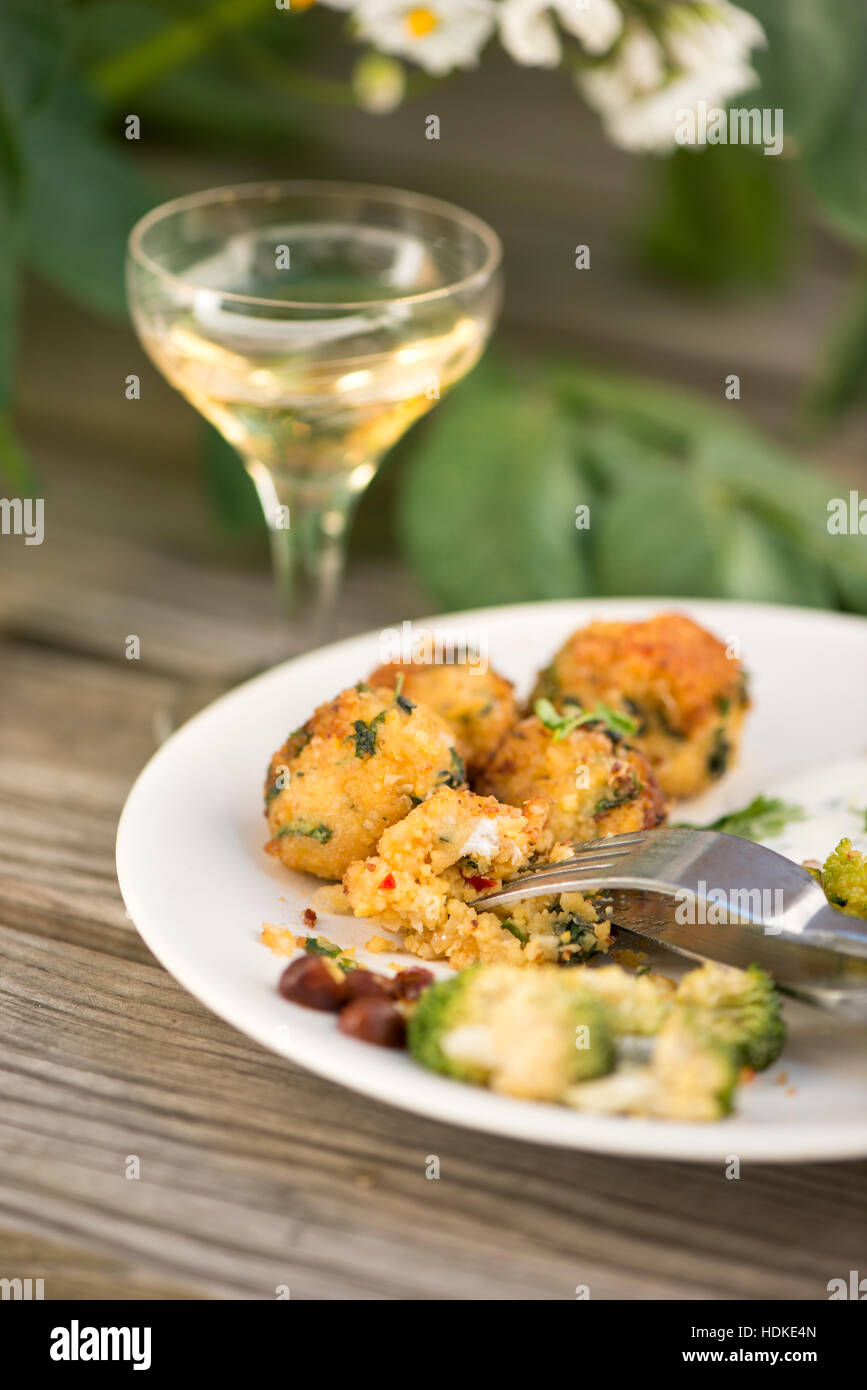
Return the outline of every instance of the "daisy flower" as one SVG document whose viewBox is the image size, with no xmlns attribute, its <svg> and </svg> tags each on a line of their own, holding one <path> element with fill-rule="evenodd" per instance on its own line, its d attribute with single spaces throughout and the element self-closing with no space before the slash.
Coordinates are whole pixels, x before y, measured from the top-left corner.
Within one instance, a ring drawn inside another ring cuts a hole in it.
<svg viewBox="0 0 867 1390">
<path fill-rule="evenodd" d="M 455 68 L 476 66 L 480 52 L 495 27 L 495 6 L 491 0 L 360 0 L 353 14 L 359 35 L 380 51 L 413 60 L 433 74 L 442 75 Z"/>
</svg>

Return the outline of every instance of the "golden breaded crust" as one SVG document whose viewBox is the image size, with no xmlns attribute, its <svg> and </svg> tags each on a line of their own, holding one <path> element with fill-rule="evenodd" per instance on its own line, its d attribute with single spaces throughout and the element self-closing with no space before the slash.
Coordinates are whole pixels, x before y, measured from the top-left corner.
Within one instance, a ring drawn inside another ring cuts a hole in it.
<svg viewBox="0 0 867 1390">
<path fill-rule="evenodd" d="M 473 663 L 392 663 L 378 667 L 368 679 L 371 685 L 394 687 L 399 675 L 404 675 L 402 693 L 412 701 L 420 701 L 438 713 L 449 725 L 455 737 L 456 746 L 471 775 L 481 769 L 509 727 L 515 723 L 519 715 L 512 684 L 490 669 L 481 672 Z"/>
<path fill-rule="evenodd" d="M 448 724 L 420 703 L 408 709 L 395 700 L 393 689 L 350 688 L 318 708 L 302 728 L 295 731 L 271 760 L 266 787 L 266 814 L 273 837 L 265 849 L 291 868 L 334 879 L 340 878 L 349 863 L 371 852 L 384 829 L 397 822 L 439 785 L 463 783 L 464 774 Z"/>
<path fill-rule="evenodd" d="M 737 754 L 744 715 L 749 706 L 745 674 L 739 660 L 728 656 L 724 643 L 683 614 L 669 613 L 638 622 L 595 622 L 573 633 L 538 679 L 531 701 L 544 696 L 567 713 L 571 701 L 588 710 L 599 701 L 636 717 L 640 729 L 629 740 L 649 757 L 665 795 L 676 798 L 696 795 L 733 764 Z"/>
<path fill-rule="evenodd" d="M 520 721 L 505 737 L 478 781 L 478 790 L 515 806 L 531 797 L 542 797 L 549 803 L 549 827 L 557 841 L 587 841 L 604 836 L 652 828 L 664 819 L 666 807 L 661 790 L 646 756 L 597 725 L 578 727 L 559 740 L 534 714 Z"/>
<path fill-rule="evenodd" d="M 671 729 L 686 735 L 717 710 L 719 698 L 737 699 L 742 695 L 743 671 L 739 661 L 726 656 L 726 647 L 719 639 L 684 614 L 671 613 L 636 622 L 595 622 L 573 633 L 554 658 L 548 673 L 541 674 L 533 699 L 543 694 L 551 698 L 592 691 L 594 699 L 613 704 L 617 696 L 655 697 L 664 709 Z"/>
</svg>

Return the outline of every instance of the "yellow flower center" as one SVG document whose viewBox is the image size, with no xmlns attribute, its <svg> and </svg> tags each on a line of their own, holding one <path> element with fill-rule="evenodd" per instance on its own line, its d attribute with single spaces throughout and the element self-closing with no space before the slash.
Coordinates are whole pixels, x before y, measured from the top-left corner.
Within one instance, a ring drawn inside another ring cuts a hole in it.
<svg viewBox="0 0 867 1390">
<path fill-rule="evenodd" d="M 429 8 L 419 7 L 407 12 L 405 19 L 407 29 L 411 37 L 418 38 L 423 37 L 432 32 L 437 27 L 438 18 Z"/>
</svg>

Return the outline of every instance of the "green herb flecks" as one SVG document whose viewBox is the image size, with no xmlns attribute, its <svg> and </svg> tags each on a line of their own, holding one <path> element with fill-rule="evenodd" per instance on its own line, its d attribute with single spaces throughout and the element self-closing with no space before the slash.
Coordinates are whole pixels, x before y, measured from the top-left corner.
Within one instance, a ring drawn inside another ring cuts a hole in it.
<svg viewBox="0 0 867 1390">
<path fill-rule="evenodd" d="M 333 837 L 334 831 L 324 824 L 314 824 L 299 822 L 284 825 L 277 830 L 275 838 L 282 838 L 291 836 L 306 837 L 312 838 L 322 844 L 326 844 Z"/>
<path fill-rule="evenodd" d="M 288 752 L 290 745 L 293 745 L 290 756 L 295 757 L 305 747 L 309 744 L 313 737 L 313 731 L 305 724 L 293 731 L 288 737 L 284 746 Z"/>
<path fill-rule="evenodd" d="M 453 748 L 450 755 L 451 765 L 451 771 L 441 773 L 438 784 L 456 789 L 460 788 L 466 781 L 466 773 L 463 761 Z"/>
<path fill-rule="evenodd" d="M 686 828 L 702 828 L 739 836 L 757 842 L 778 835 L 791 823 L 803 820 L 805 816 L 803 808 L 776 798 L 769 798 L 760 794 L 747 806 L 738 811 L 724 815 L 702 827 L 690 826 Z"/>
<path fill-rule="evenodd" d="M 630 783 L 614 792 L 612 795 L 601 798 L 595 805 L 593 815 L 597 817 L 607 812 L 637 799 L 643 790 L 643 785 L 633 772 Z"/>
<path fill-rule="evenodd" d="M 554 743 L 560 741 L 575 729 L 586 724 L 599 723 L 619 736 L 635 734 L 639 728 L 638 721 L 630 715 L 614 709 L 599 701 L 592 710 L 583 710 L 573 715 L 561 715 L 547 698 L 541 698 L 535 702 L 534 709 L 536 715 L 552 733 Z"/>
<path fill-rule="evenodd" d="M 361 758 L 373 756 L 376 752 L 378 728 L 385 719 L 387 711 L 383 710 L 368 722 L 357 720 L 353 722 L 355 746 L 355 756 Z"/>
<path fill-rule="evenodd" d="M 415 704 L 402 694 L 403 687 L 405 679 L 405 672 L 399 672 L 396 679 L 395 693 L 393 702 L 407 713 L 412 713 L 416 707 Z"/>
<path fill-rule="evenodd" d="M 599 942 L 592 925 L 570 913 L 558 923 L 560 943 L 558 959 L 561 965 L 576 965 L 599 951 Z"/>
<path fill-rule="evenodd" d="M 520 942 L 522 946 L 526 945 L 529 939 L 527 934 L 510 919 L 507 919 L 502 922 L 502 927 L 513 935 Z"/>
<path fill-rule="evenodd" d="M 330 958 L 335 960 L 340 969 L 347 973 L 358 968 L 358 963 L 343 954 L 343 948 L 323 937 L 305 937 L 303 943 L 305 951 L 311 954 Z"/>
<path fill-rule="evenodd" d="M 731 745 L 724 729 L 716 730 L 711 751 L 708 757 L 707 766 L 709 774 L 715 778 L 722 776 L 728 767 L 731 753 Z"/>
</svg>

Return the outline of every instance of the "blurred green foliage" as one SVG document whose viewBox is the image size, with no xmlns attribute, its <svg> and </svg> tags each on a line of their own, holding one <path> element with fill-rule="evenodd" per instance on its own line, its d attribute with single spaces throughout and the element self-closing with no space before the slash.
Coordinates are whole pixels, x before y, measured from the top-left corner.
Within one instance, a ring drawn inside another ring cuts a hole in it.
<svg viewBox="0 0 867 1390">
<path fill-rule="evenodd" d="M 553 361 L 515 370 L 487 362 L 441 406 L 411 457 L 398 508 L 407 555 L 438 599 L 449 607 L 584 595 L 664 594 L 669 596 L 728 597 L 867 611 L 867 547 L 863 536 L 828 534 L 828 504 L 834 485 L 730 413 L 658 384 L 599 372 L 584 366 Z M 576 508 L 589 507 L 589 524 L 583 525 Z"/>
<path fill-rule="evenodd" d="M 553 364 L 517 382 L 500 366 L 479 371 L 425 427 L 407 455 L 409 475 L 397 511 L 410 558 L 443 601 L 454 604 L 587 592 L 725 593 L 867 609 L 867 582 L 858 538 L 828 537 L 824 519 L 829 485 L 727 415 L 649 386 Z M 138 145 L 123 140 L 124 116 L 133 111 L 170 147 L 237 149 L 263 156 L 308 150 L 315 128 L 308 112 L 317 100 L 352 104 L 352 84 L 315 74 L 323 33 L 328 44 L 341 33 L 346 17 L 319 7 L 315 22 L 277 10 L 273 0 L 0 0 L 0 470 L 23 492 L 32 480 L 12 425 L 17 280 L 24 266 L 92 312 L 124 316 L 123 255 L 131 223 L 164 194 L 142 172 Z M 833 329 L 809 402 L 815 421 L 826 421 L 867 400 L 867 7 L 863 0 L 741 0 L 764 24 L 769 46 L 755 55 L 761 86 L 732 104 L 783 108 L 787 143 L 783 159 L 738 146 L 679 151 L 649 164 L 657 195 L 640 241 L 645 265 L 687 284 L 774 288 L 797 256 L 791 206 L 803 197 L 861 262 L 845 312 Z M 203 459 L 210 492 L 227 528 L 261 524 L 254 494 L 230 446 L 207 428 Z M 590 532 L 574 530 L 574 505 L 602 501 Z M 417 72 L 408 90 L 424 90 L 431 79 Z"/>
<path fill-rule="evenodd" d="M 852 295 L 839 324 L 832 327 L 828 352 L 817 364 L 815 384 L 807 404 L 815 421 L 825 422 L 867 401 L 867 188 L 867 6 L 862 0 L 737 0 L 761 21 L 769 43 L 752 56 L 761 83 L 756 91 L 736 97 L 731 106 L 780 109 L 784 112 L 785 156 L 768 158 L 755 148 L 732 145 L 679 150 L 660 164 L 655 206 L 639 240 L 644 263 L 675 278 L 711 286 L 773 286 L 779 283 L 796 251 L 797 221 L 792 214 L 792 202 L 799 196 L 857 256 Z"/>
</svg>

